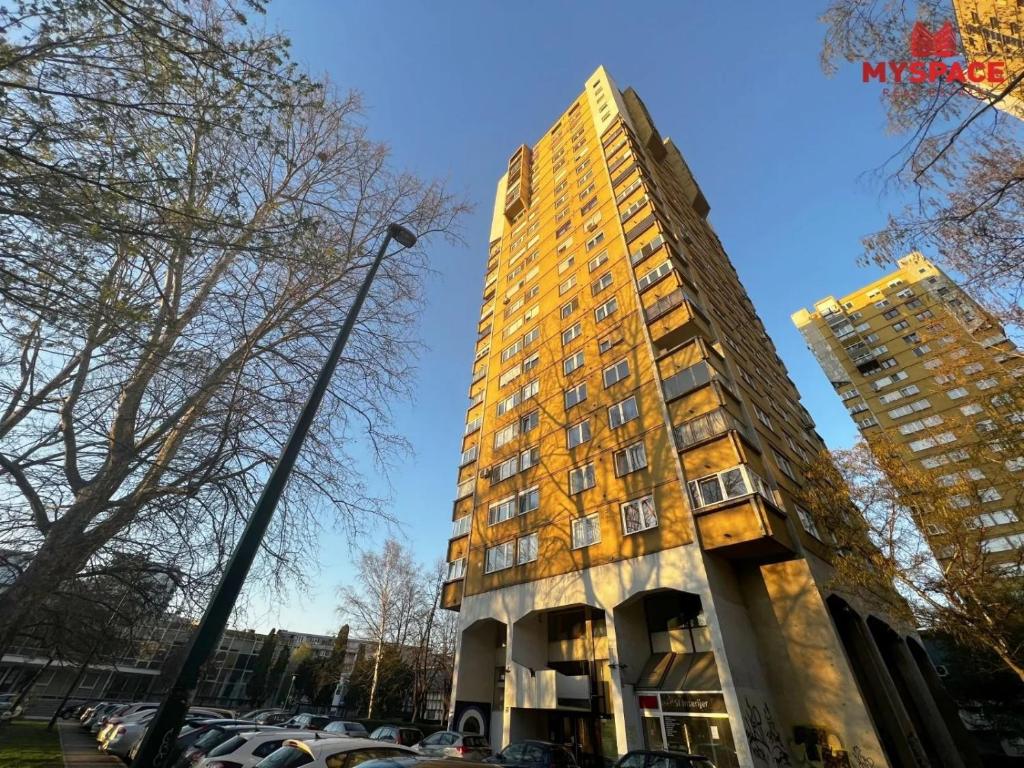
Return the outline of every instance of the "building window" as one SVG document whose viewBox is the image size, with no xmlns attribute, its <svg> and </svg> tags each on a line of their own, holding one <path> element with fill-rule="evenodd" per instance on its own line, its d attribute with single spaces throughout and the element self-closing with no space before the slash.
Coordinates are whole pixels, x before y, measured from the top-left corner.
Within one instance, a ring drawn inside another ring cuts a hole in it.
<svg viewBox="0 0 1024 768">
<path fill-rule="evenodd" d="M 620 477 L 646 467 L 647 463 L 646 451 L 643 442 L 637 442 L 613 454 L 616 476 Z"/>
<path fill-rule="evenodd" d="M 599 339 L 598 345 L 600 354 L 604 354 L 618 344 L 625 340 L 621 330 L 617 328 Z"/>
<path fill-rule="evenodd" d="M 488 524 L 493 525 L 510 519 L 515 516 L 517 507 L 517 501 L 515 496 L 511 496 L 489 505 L 488 514 Z"/>
<path fill-rule="evenodd" d="M 588 271 L 593 272 L 608 261 L 608 254 L 606 250 L 591 259 L 588 263 Z M 596 197 L 592 202 L 596 202 Z"/>
<path fill-rule="evenodd" d="M 595 472 L 593 463 L 587 465 L 569 470 L 569 494 L 574 495 L 595 486 Z"/>
<path fill-rule="evenodd" d="M 589 419 L 588 419 L 566 428 L 567 440 L 567 446 L 571 449 L 587 441 L 591 438 L 591 433 Z"/>
<path fill-rule="evenodd" d="M 487 548 L 485 556 L 485 573 L 491 573 L 511 567 L 513 564 L 515 541 L 508 541 L 493 547 Z"/>
<path fill-rule="evenodd" d="M 587 251 L 589 251 L 596 247 L 604 241 L 604 232 L 599 232 L 593 237 L 587 241 L 585 246 Z"/>
<path fill-rule="evenodd" d="M 753 407 L 757 418 L 762 424 L 770 430 L 774 430 L 773 424 L 770 416 L 767 414 L 759 407 L 755 404 Z"/>
<path fill-rule="evenodd" d="M 568 375 L 579 368 L 584 364 L 584 354 L 582 350 L 563 361 L 563 368 L 564 374 Z"/>
<path fill-rule="evenodd" d="M 533 370 L 539 363 L 539 352 L 538 352 L 525 359 L 522 364 L 522 369 L 524 373 Z"/>
<path fill-rule="evenodd" d="M 739 466 L 689 482 L 688 488 L 694 508 L 701 508 L 734 498 L 758 493 L 774 505 L 774 499 L 766 483 L 746 465 Z"/>
<path fill-rule="evenodd" d="M 563 331 L 561 337 L 563 346 L 568 344 L 573 340 L 581 335 L 582 333 L 581 323 L 578 322 L 569 328 Z"/>
<path fill-rule="evenodd" d="M 562 307 L 560 311 L 560 315 L 563 320 L 567 318 L 579 308 L 579 301 L 578 297 L 573 299 Z"/>
<path fill-rule="evenodd" d="M 597 322 L 601 322 L 616 311 L 618 307 L 617 302 L 617 298 L 614 297 L 599 307 L 595 310 L 595 318 Z"/>
<path fill-rule="evenodd" d="M 951 399 L 959 399 L 968 395 L 968 390 L 963 387 L 959 387 L 953 389 L 946 392 L 947 396 Z"/>
<path fill-rule="evenodd" d="M 559 295 L 562 295 L 572 289 L 576 284 L 576 277 L 577 276 L 573 275 L 564 281 L 559 285 Z"/>
<path fill-rule="evenodd" d="M 459 558 L 455 560 L 448 562 L 447 572 L 445 580 L 447 582 L 458 580 L 464 578 L 466 567 L 466 562 L 465 558 Z"/>
<path fill-rule="evenodd" d="M 571 408 L 587 399 L 587 384 L 584 382 L 564 392 L 564 406 L 566 410 Z"/>
<path fill-rule="evenodd" d="M 621 512 L 624 536 L 658 527 L 658 520 L 653 495 L 648 495 L 641 498 L 626 502 L 621 505 Z"/>
<path fill-rule="evenodd" d="M 791 464 L 787 458 L 779 452 L 773 449 L 773 452 L 776 463 L 780 470 L 789 478 L 794 481 L 796 481 L 796 476 Z"/>
<path fill-rule="evenodd" d="M 596 295 L 613 284 L 613 278 L 611 272 L 607 272 L 595 281 L 592 285 L 592 294 Z"/>
<path fill-rule="evenodd" d="M 638 417 L 638 411 L 636 403 L 635 396 L 630 397 L 608 408 L 609 426 L 614 429 Z"/>
<path fill-rule="evenodd" d="M 535 487 L 522 491 L 518 495 L 518 514 L 522 515 L 535 510 L 539 508 L 539 487 Z"/>
<path fill-rule="evenodd" d="M 575 549 L 582 548 L 600 542 L 600 525 L 598 513 L 594 513 L 584 517 L 576 519 L 572 521 L 572 547 Z"/>
<path fill-rule="evenodd" d="M 806 532 L 812 535 L 817 539 L 822 540 L 815 523 L 813 516 L 805 509 L 799 505 L 795 505 L 796 512 L 802 526 Z"/>
<path fill-rule="evenodd" d="M 638 279 L 638 290 L 643 291 L 653 285 L 672 271 L 672 267 L 670 261 L 666 261 L 657 267 L 651 270 Z"/>
<path fill-rule="evenodd" d="M 625 358 L 604 369 L 603 374 L 604 387 L 606 388 L 613 385 L 629 376 L 630 372 L 628 360 Z"/>
<path fill-rule="evenodd" d="M 537 560 L 538 554 L 538 533 L 531 533 L 517 539 L 517 565 L 521 565 L 527 563 Z"/>
<path fill-rule="evenodd" d="M 453 522 L 453 527 L 452 538 L 456 538 L 469 534 L 472 515 L 465 515 L 458 518 Z"/>
</svg>

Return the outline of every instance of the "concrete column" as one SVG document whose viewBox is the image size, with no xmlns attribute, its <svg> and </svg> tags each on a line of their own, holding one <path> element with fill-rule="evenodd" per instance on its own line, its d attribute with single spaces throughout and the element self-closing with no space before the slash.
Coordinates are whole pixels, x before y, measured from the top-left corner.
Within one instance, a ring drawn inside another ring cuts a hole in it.
<svg viewBox="0 0 1024 768">
<path fill-rule="evenodd" d="M 982 764 L 974 739 L 967 730 L 959 715 L 959 710 L 936 671 L 924 648 L 914 639 L 906 639 L 904 643 L 930 692 L 934 703 L 942 718 L 951 737 L 957 746 L 958 751 L 967 768 L 981 768 Z"/>
<path fill-rule="evenodd" d="M 635 693 L 634 684 L 640 674 L 650 652 L 650 643 L 641 602 L 637 602 L 606 611 L 606 629 L 609 652 L 610 682 L 608 690 L 609 704 L 615 724 L 617 751 L 621 755 L 631 750 L 644 748 L 643 728 Z"/>
<path fill-rule="evenodd" d="M 867 701 L 876 727 L 891 765 L 895 768 L 926 768 L 930 763 L 922 748 L 908 713 L 904 707 L 866 622 L 846 605 L 834 607 L 833 614 L 863 695 Z"/>
<path fill-rule="evenodd" d="M 872 633 L 908 711 L 913 719 L 924 746 L 933 764 L 945 768 L 966 768 L 964 763 L 939 711 L 928 687 L 903 639 L 889 628 L 872 622 Z"/>
</svg>

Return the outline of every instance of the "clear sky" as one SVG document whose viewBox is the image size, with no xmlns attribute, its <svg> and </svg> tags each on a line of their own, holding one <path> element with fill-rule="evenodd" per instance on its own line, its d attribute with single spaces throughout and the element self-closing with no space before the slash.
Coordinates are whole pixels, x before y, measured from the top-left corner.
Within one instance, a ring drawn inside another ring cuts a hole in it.
<svg viewBox="0 0 1024 768">
<path fill-rule="evenodd" d="M 585 79 L 602 63 L 621 88 L 635 87 L 662 133 L 675 139 L 710 203 L 710 219 L 829 447 L 847 447 L 855 437 L 854 425 L 790 321 L 790 313 L 829 294 L 842 295 L 879 276 L 882 270 L 857 266 L 861 236 L 879 228 L 897 200 L 883 193 L 869 174 L 899 146 L 896 137 L 886 136 L 877 83 L 862 84 L 859 66 L 847 65 L 833 79 L 823 76 L 818 59 L 824 28 L 817 20 L 822 4 L 801 0 L 781 3 L 660 0 L 645 3 L 545 0 L 275 0 L 266 23 L 289 34 L 296 59 L 340 86 L 364 93 L 370 132 L 392 146 L 395 163 L 424 176 L 444 178 L 476 206 L 464 223 L 465 248 L 436 243 L 430 252 L 439 277 L 430 283 L 419 333 L 429 348 L 420 363 L 415 404 L 395 404 L 397 427 L 414 444 L 416 454 L 393 473 L 390 487 L 375 479 L 374 486 L 390 493 L 402 536 L 426 563 L 445 555 L 467 398 L 495 185 L 512 150 L 521 143 L 532 144 L 584 88 Z M 252 623 L 261 631 L 273 626 L 312 632 L 334 632 L 337 587 L 352 577 L 349 543 L 333 533 L 321 542 L 321 562 L 314 589 L 281 602 L 254 595 Z M 368 546 L 388 535 L 382 526 Z"/>
</svg>

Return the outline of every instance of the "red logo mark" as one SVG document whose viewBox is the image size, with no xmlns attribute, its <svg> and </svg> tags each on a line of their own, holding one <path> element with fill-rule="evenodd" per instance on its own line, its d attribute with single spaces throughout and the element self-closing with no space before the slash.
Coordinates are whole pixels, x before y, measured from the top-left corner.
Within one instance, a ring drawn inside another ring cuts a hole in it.
<svg viewBox="0 0 1024 768">
<path fill-rule="evenodd" d="M 947 20 L 934 34 L 921 21 L 917 21 L 912 28 L 909 45 L 911 55 L 918 58 L 933 57 L 943 58 L 955 56 L 957 52 L 956 37 L 951 21 Z"/>
</svg>

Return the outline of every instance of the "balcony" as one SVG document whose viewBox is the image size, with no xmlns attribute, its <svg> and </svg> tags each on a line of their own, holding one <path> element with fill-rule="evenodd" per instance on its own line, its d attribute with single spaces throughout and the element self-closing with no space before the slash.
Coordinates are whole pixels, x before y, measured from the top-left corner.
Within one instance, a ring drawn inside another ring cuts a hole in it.
<svg viewBox="0 0 1024 768">
<path fill-rule="evenodd" d="M 476 482 L 475 478 L 471 478 L 463 482 L 458 485 L 455 498 L 456 501 L 469 496 L 473 494 Z"/>
<path fill-rule="evenodd" d="M 684 450 L 703 442 L 723 435 L 731 431 L 735 431 L 744 436 L 748 442 L 754 442 L 749 427 L 743 423 L 724 408 L 720 408 L 684 422 L 673 428 L 677 449 Z"/>
<path fill-rule="evenodd" d="M 513 707 L 532 709 L 569 709 L 590 710 L 590 681 L 587 675 L 573 676 L 565 675 L 549 668 L 532 669 L 512 660 L 510 676 L 513 684 L 514 696 Z"/>
<path fill-rule="evenodd" d="M 751 560 L 764 563 L 787 559 L 794 554 L 795 548 L 786 526 L 784 513 L 757 492 L 746 496 L 721 502 L 712 508 L 695 510 L 694 515 L 701 542 L 704 549 L 734 560 Z"/>
<path fill-rule="evenodd" d="M 659 299 L 653 304 L 644 308 L 644 317 L 649 327 L 652 341 L 658 348 L 665 349 L 671 348 L 699 335 L 711 337 L 710 325 L 706 314 L 701 306 L 685 288 L 678 288 Z"/>
<path fill-rule="evenodd" d="M 464 580 L 460 579 L 443 584 L 442 588 L 441 603 L 442 607 L 449 610 L 457 610 L 460 608 L 464 591 Z"/>
<path fill-rule="evenodd" d="M 707 384 L 713 380 L 718 380 L 729 386 L 730 382 L 729 378 L 723 374 L 709 360 L 703 360 L 679 371 L 662 381 L 665 401 L 671 401 Z"/>
<path fill-rule="evenodd" d="M 645 260 L 662 246 L 665 244 L 665 237 L 659 234 L 648 243 L 630 255 L 630 262 L 632 266 L 636 266 Z"/>
</svg>

